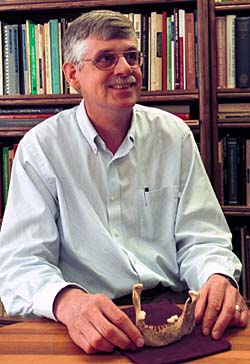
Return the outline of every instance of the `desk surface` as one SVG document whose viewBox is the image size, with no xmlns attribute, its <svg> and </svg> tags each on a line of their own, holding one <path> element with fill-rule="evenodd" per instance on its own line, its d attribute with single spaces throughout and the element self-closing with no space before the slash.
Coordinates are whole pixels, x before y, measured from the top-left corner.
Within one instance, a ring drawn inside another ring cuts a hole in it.
<svg viewBox="0 0 250 364">
<path fill-rule="evenodd" d="M 71 340 L 68 335 L 66 328 L 61 324 L 45 319 L 21 322 L 0 328 L 0 364 L 92 364 L 103 363 L 107 364 L 118 363 L 132 363 L 129 359 L 117 353 L 109 354 L 87 355 L 82 352 Z M 232 350 L 193 361 L 189 363 L 210 364 L 250 364 L 250 327 L 249 323 L 247 328 L 243 329 L 229 328 L 224 336 L 232 343 Z"/>
</svg>

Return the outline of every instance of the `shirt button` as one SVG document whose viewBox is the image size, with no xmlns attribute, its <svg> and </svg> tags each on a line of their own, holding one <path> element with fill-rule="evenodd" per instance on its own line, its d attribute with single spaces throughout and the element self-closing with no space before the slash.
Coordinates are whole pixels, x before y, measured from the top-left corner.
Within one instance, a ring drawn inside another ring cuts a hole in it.
<svg viewBox="0 0 250 364">
<path fill-rule="evenodd" d="M 117 230 L 114 230 L 113 233 L 114 236 L 117 237 L 119 236 L 119 234 Z"/>
<path fill-rule="evenodd" d="M 111 198 L 112 201 L 116 200 L 115 199 L 115 195 L 112 195 Z"/>
</svg>

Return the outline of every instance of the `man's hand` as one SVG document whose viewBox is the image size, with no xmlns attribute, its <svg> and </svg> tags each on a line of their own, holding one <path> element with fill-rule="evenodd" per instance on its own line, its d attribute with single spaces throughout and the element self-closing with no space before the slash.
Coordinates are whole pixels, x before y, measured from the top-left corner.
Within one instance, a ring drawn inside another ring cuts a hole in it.
<svg viewBox="0 0 250 364">
<path fill-rule="evenodd" d="M 218 339 L 222 337 L 223 333 L 228 326 L 246 327 L 248 320 L 248 309 L 244 299 L 240 294 L 237 288 L 235 288 L 224 276 L 217 274 L 213 274 L 200 290 L 200 297 L 197 303 L 195 313 L 196 319 L 196 323 L 202 323 L 202 331 L 204 335 L 211 335 L 214 339 Z"/>
<path fill-rule="evenodd" d="M 100 351 L 105 352 L 112 352 L 116 346 L 123 349 L 131 349 L 143 346 L 144 342 L 141 334 L 125 313 L 120 310 L 108 297 L 102 294 L 88 294 L 77 288 L 68 287 L 59 292 L 55 300 L 54 307 L 54 313 L 57 319 L 66 325 L 70 336 L 74 342 L 88 354 L 96 353 Z"/>
</svg>

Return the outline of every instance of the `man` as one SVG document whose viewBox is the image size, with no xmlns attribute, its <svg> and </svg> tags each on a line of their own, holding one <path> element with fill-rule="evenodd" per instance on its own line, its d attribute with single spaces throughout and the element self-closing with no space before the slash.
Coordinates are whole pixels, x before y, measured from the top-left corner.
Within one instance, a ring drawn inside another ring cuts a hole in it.
<svg viewBox="0 0 250 364">
<path fill-rule="evenodd" d="M 135 35 L 130 22 L 119 13 L 108 11 L 94 11 L 83 15 L 71 24 L 64 38 L 64 73 L 68 83 L 82 94 L 83 100 L 79 106 L 62 112 L 32 129 L 21 141 L 14 161 L 7 205 L 1 232 L 1 250 L 0 294 L 9 314 L 39 315 L 59 320 L 67 326 L 70 336 L 86 353 L 109 352 L 116 347 L 127 348 L 141 347 L 144 343 L 141 335 L 134 325 L 111 300 L 131 293 L 133 283 L 142 282 L 146 290 L 159 285 L 181 291 L 189 288 L 201 290 L 196 312 L 196 322 L 202 322 L 203 334 L 219 339 L 228 325 L 246 326 L 247 322 L 247 307 L 236 286 L 240 275 L 241 264 L 231 250 L 231 236 L 202 164 L 197 147 L 190 130 L 182 120 L 168 113 L 136 104 L 140 92 L 142 79 L 140 67 L 144 58 L 137 50 Z"/>
</svg>

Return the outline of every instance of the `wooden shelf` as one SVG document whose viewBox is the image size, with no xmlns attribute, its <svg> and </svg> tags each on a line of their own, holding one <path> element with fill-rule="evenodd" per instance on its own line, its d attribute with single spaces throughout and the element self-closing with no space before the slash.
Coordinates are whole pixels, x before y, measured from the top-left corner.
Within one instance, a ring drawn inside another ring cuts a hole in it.
<svg viewBox="0 0 250 364">
<path fill-rule="evenodd" d="M 245 217 L 250 217 L 250 206 L 222 206 L 223 211 L 226 216 L 230 216 Z"/>
</svg>

